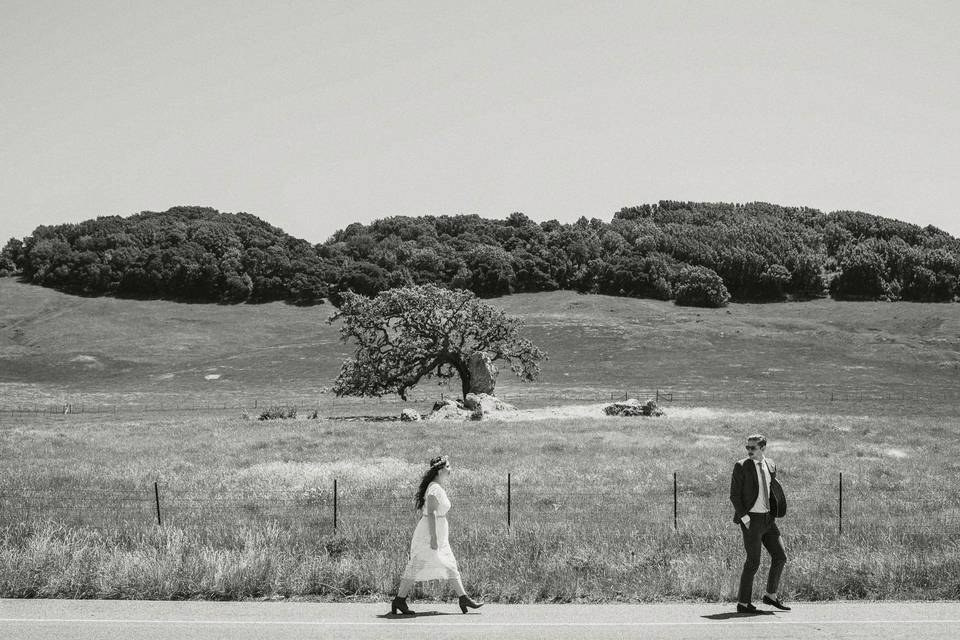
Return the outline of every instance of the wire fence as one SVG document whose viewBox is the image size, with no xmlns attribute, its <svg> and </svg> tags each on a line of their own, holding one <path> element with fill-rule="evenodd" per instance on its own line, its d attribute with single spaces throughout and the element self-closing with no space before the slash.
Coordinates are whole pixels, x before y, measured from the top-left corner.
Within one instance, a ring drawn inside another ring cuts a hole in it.
<svg viewBox="0 0 960 640">
<path fill-rule="evenodd" d="M 662 405 L 771 407 L 775 406 L 816 407 L 869 405 L 874 406 L 960 406 L 960 389 L 909 388 L 861 389 L 834 387 L 810 389 L 766 389 L 750 387 L 702 389 L 662 387 L 637 387 L 614 390 L 604 389 L 558 390 L 554 388 L 511 389 L 498 391 L 496 396 L 505 402 L 532 407 L 549 404 L 560 404 L 614 402 L 628 399 L 653 400 Z M 34 402 L 0 403 L 0 415 L 92 415 L 159 413 L 240 412 L 254 416 L 273 407 L 292 409 L 302 416 L 332 416 L 338 412 L 363 410 L 396 412 L 401 408 L 419 404 L 429 404 L 459 395 L 445 390 L 435 392 L 411 394 L 405 401 L 395 396 L 375 398 L 336 397 L 333 393 L 322 393 L 313 397 L 267 398 L 232 397 L 227 399 L 171 397 L 150 402 L 99 402 L 78 397 L 64 402 Z"/>
<path fill-rule="evenodd" d="M 335 479 L 329 486 L 284 490 L 237 489 L 208 492 L 159 484 L 121 488 L 39 488 L 7 486 L 0 489 L 0 526 L 52 521 L 75 527 L 96 527 L 167 525 L 182 527 L 229 528 L 268 523 L 293 531 L 309 531 L 313 534 L 333 533 L 344 526 L 397 527 L 416 522 L 411 496 Z M 617 531 L 664 530 L 691 533 L 733 524 L 733 511 L 726 494 L 716 487 L 703 488 L 696 478 L 675 474 L 659 485 L 626 489 L 615 486 L 568 490 L 518 484 L 509 473 L 498 486 L 451 488 L 452 519 L 480 523 L 487 527 L 556 527 Z M 788 515 L 792 535 L 863 535 L 882 536 L 914 534 L 956 538 L 960 533 L 960 492 L 939 490 L 921 483 L 882 488 L 840 474 L 788 495 Z"/>
</svg>

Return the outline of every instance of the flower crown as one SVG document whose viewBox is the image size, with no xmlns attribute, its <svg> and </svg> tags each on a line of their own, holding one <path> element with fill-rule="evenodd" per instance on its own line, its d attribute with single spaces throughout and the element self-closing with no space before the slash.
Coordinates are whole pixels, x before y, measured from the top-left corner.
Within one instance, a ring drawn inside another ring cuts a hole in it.
<svg viewBox="0 0 960 640">
<path fill-rule="evenodd" d="M 430 469 L 441 468 L 449 466 L 449 460 L 446 455 L 442 455 L 434 458 L 430 460 Z"/>
</svg>

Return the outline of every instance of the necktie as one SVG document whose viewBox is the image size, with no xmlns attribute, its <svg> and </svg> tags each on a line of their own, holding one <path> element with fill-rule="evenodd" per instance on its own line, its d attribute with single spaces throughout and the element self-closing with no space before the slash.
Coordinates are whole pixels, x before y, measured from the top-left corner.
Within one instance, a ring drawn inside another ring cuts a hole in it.
<svg viewBox="0 0 960 640">
<path fill-rule="evenodd" d="M 763 500 L 763 504 L 769 509 L 770 507 L 767 480 L 764 467 L 766 466 L 759 460 L 757 464 L 759 468 L 761 478 L 760 489 Z"/>
</svg>

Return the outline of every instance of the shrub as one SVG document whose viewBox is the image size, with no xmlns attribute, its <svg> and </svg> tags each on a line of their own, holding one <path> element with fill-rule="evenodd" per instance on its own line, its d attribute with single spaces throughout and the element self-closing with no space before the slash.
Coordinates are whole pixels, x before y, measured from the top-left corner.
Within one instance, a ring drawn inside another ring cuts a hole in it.
<svg viewBox="0 0 960 640">
<path fill-rule="evenodd" d="M 928 302 L 947 302 L 952 301 L 957 284 L 957 278 L 951 274 L 942 272 L 938 273 L 924 266 L 916 265 L 910 271 L 903 286 L 902 297 L 908 300 Z"/>
<path fill-rule="evenodd" d="M 481 245 L 468 250 L 464 256 L 465 268 L 458 272 L 452 285 L 457 288 L 465 288 L 470 290 L 480 297 L 491 297 L 509 294 L 513 292 L 516 282 L 516 275 L 511 262 L 511 257 L 509 253 L 499 246 Z"/>
<path fill-rule="evenodd" d="M 806 299 L 817 297 L 824 295 L 827 284 L 824 274 L 824 270 L 829 260 L 836 264 L 836 258 L 825 259 L 820 255 L 809 253 L 793 253 L 787 256 L 785 267 L 791 272 L 791 280 L 789 284 L 788 293 L 792 294 L 795 298 Z"/>
<path fill-rule="evenodd" d="M 895 299 L 895 293 L 891 287 L 888 267 L 883 257 L 874 246 L 864 243 L 848 248 L 841 258 L 839 264 L 842 272 L 831 283 L 831 293 L 836 299 L 847 300 L 862 300 Z"/>
<path fill-rule="evenodd" d="M 267 409 L 262 412 L 259 417 L 259 420 L 288 419 L 292 419 L 297 417 L 297 411 L 295 407 L 289 407 L 275 406 Z"/>
<path fill-rule="evenodd" d="M 593 292 L 619 296 L 627 296 L 668 300 L 674 296 L 669 281 L 671 266 L 668 260 L 659 253 L 648 256 L 630 255 L 618 256 L 609 262 L 601 259 L 591 261 L 587 268 L 591 273 Z"/>
<path fill-rule="evenodd" d="M 792 275 L 788 269 L 782 265 L 778 264 L 774 264 L 767 267 L 760 277 L 762 297 L 766 299 L 783 300 L 786 296 L 786 291 L 789 287 L 792 279 Z"/>
<path fill-rule="evenodd" d="M 697 266 L 683 269 L 677 277 L 674 286 L 676 297 L 675 303 L 679 305 L 717 308 L 725 306 L 730 299 L 730 295 L 723 281 L 717 273 L 709 268 Z"/>
<path fill-rule="evenodd" d="M 22 251 L 23 243 L 19 240 L 12 237 L 0 252 L 0 277 L 4 277 L 16 274 L 19 270 L 18 265 Z"/>
</svg>

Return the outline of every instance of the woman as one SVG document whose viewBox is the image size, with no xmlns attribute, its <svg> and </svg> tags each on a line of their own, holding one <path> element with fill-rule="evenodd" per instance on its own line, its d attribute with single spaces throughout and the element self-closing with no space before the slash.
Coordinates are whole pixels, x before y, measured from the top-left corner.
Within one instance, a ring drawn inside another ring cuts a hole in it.
<svg viewBox="0 0 960 640">
<path fill-rule="evenodd" d="M 430 460 L 430 466 L 422 478 L 416 497 L 415 506 L 420 515 L 410 546 L 410 556 L 400 581 L 397 595 L 391 602 L 391 613 L 414 614 L 407 606 L 406 599 L 414 582 L 442 579 L 448 580 L 459 596 L 459 607 L 465 615 L 468 608 L 478 608 L 483 605 L 474 601 L 466 595 L 456 560 L 449 545 L 446 514 L 451 504 L 443 487 L 448 480 L 452 469 L 446 456 L 440 456 Z"/>
</svg>

